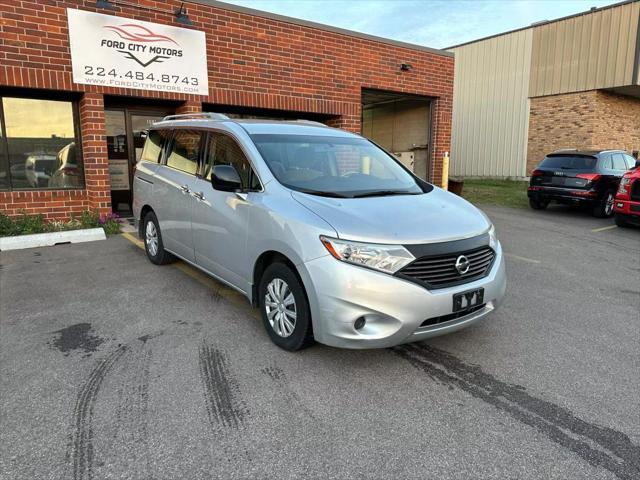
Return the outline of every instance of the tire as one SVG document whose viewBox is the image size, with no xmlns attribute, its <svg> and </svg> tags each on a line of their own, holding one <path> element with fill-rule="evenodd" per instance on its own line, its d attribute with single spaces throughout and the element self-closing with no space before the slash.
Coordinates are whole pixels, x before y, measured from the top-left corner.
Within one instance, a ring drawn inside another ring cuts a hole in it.
<svg viewBox="0 0 640 480">
<path fill-rule="evenodd" d="M 544 201 L 541 201 L 531 198 L 529 200 L 530 207 L 535 210 L 542 210 L 546 209 L 549 204 L 548 200 Z"/>
<path fill-rule="evenodd" d="M 175 257 L 164 249 L 162 238 L 158 221 L 154 212 L 150 211 L 145 216 L 143 222 L 143 227 L 142 231 L 143 235 L 143 239 L 147 256 L 151 262 L 157 265 L 163 265 L 171 262 L 175 260 Z"/>
<path fill-rule="evenodd" d="M 615 192 L 612 190 L 610 190 L 605 193 L 600 201 L 594 206 L 593 211 L 593 216 L 600 218 L 609 218 L 614 215 L 613 207 L 615 199 Z"/>
<path fill-rule="evenodd" d="M 258 294 L 259 306 L 264 326 L 271 340 L 279 347 L 288 351 L 296 351 L 308 347 L 314 343 L 310 310 L 306 294 L 302 283 L 295 272 L 287 264 L 277 262 L 267 267 L 259 282 Z"/>
<path fill-rule="evenodd" d="M 626 215 L 616 213 L 614 216 L 615 223 L 618 227 L 625 228 L 630 227 L 631 225 L 626 219 Z"/>
</svg>

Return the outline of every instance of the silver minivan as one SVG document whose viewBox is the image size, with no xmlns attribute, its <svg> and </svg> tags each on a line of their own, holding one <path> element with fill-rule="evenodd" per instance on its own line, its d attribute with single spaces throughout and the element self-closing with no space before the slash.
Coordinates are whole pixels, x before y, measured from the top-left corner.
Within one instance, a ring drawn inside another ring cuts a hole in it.
<svg viewBox="0 0 640 480">
<path fill-rule="evenodd" d="M 308 121 L 233 120 L 219 114 L 172 115 L 151 126 L 134 179 L 134 213 L 150 261 L 162 265 L 178 257 L 246 295 L 260 310 L 264 325 L 274 343 L 287 350 L 297 350 L 316 342 L 343 348 L 378 348 L 427 339 L 472 325 L 497 308 L 505 294 L 506 280 L 502 250 L 491 222 L 481 211 L 463 199 L 415 177 L 395 157 L 361 136 Z"/>
</svg>

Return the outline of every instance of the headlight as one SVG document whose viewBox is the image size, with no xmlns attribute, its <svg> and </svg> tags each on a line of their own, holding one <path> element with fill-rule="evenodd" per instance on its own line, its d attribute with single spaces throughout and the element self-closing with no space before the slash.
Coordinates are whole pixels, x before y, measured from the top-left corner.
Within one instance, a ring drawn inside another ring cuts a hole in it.
<svg viewBox="0 0 640 480">
<path fill-rule="evenodd" d="M 320 239 L 331 255 L 337 259 L 352 264 L 363 266 L 382 271 L 386 273 L 393 274 L 414 260 L 416 258 L 401 245 L 389 245 L 364 243 L 337 239 L 321 236 Z"/>
<path fill-rule="evenodd" d="M 626 195 L 629 191 L 627 187 L 631 184 L 631 179 L 627 178 L 622 178 L 619 186 L 618 193 L 624 195 Z"/>
<path fill-rule="evenodd" d="M 489 234 L 489 246 L 495 251 L 497 247 L 498 240 L 497 239 L 495 228 L 493 224 L 491 224 L 491 226 L 487 233 Z"/>
</svg>

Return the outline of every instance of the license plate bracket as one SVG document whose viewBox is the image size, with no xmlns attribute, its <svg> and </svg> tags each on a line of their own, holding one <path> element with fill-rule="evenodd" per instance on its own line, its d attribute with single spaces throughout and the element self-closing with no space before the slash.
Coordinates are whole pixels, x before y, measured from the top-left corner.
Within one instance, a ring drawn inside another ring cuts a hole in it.
<svg viewBox="0 0 640 480">
<path fill-rule="evenodd" d="M 479 288 L 477 289 L 471 290 L 464 292 L 458 293 L 453 295 L 453 313 L 469 309 L 476 306 L 481 305 L 484 301 L 484 288 Z"/>
</svg>

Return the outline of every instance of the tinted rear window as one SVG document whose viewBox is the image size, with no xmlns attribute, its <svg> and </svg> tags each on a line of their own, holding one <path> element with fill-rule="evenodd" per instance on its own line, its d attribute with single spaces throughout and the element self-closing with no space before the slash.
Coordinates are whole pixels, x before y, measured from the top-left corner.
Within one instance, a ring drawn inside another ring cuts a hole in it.
<svg viewBox="0 0 640 480">
<path fill-rule="evenodd" d="M 593 157 L 585 156 L 569 156 L 561 155 L 557 156 L 547 156 L 540 165 L 541 167 L 565 169 L 586 170 L 595 168 L 597 159 Z"/>
</svg>

